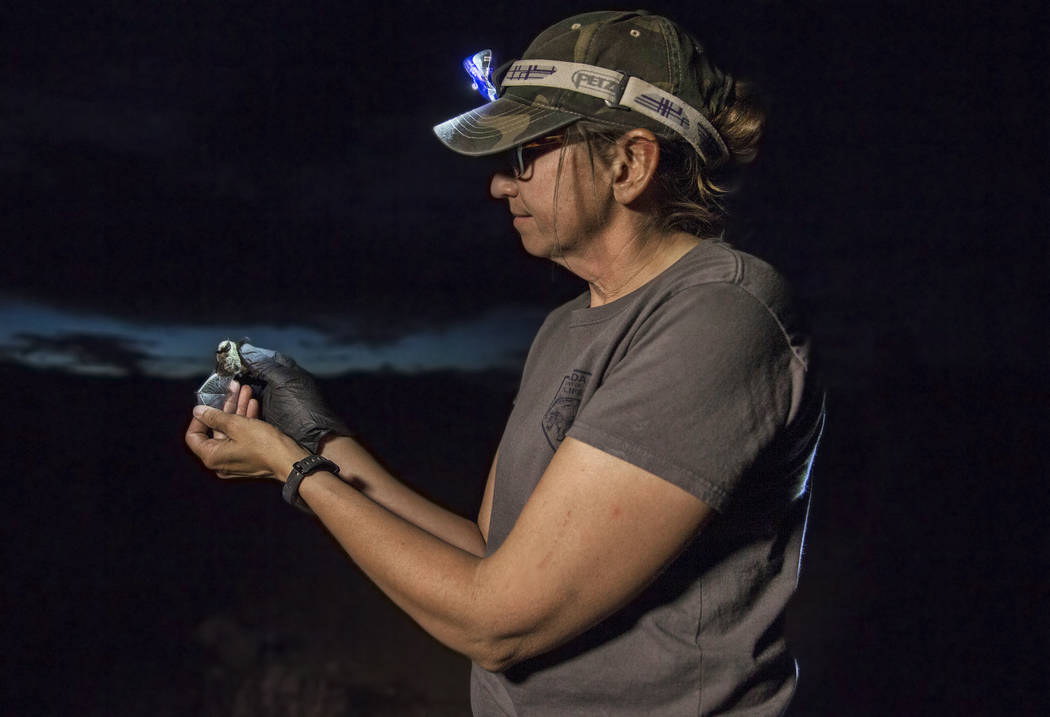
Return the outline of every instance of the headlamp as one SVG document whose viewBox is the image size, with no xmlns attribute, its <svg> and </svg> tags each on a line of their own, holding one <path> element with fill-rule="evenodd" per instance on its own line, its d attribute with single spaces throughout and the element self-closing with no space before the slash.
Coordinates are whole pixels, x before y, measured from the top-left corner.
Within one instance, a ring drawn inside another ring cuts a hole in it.
<svg viewBox="0 0 1050 717">
<path fill-rule="evenodd" d="M 476 90 L 489 101 L 495 101 L 499 93 L 491 78 L 492 68 L 492 52 L 489 48 L 478 52 L 462 61 L 463 66 L 472 80 L 472 88 Z"/>
<path fill-rule="evenodd" d="M 709 165 L 717 166 L 731 154 L 721 136 L 704 114 L 678 97 L 636 76 L 599 66 L 560 60 L 530 59 L 510 61 L 495 71 L 502 88 L 521 86 L 545 87 L 572 92 L 602 99 L 607 107 L 614 109 L 632 110 L 668 128 L 686 140 Z M 488 49 L 478 52 L 463 61 L 463 66 L 472 79 L 474 87 L 491 103 L 498 99 L 501 90 L 493 83 L 492 51 Z M 576 111 L 579 117 L 589 116 Z"/>
</svg>

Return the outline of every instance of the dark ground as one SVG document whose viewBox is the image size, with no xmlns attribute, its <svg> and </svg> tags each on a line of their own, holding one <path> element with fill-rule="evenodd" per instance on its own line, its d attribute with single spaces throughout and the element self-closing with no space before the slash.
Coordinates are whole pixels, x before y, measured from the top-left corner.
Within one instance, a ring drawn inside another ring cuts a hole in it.
<svg viewBox="0 0 1050 717">
<path fill-rule="evenodd" d="M 194 385 L 186 382 L 78 378 L 3 366 L 0 380 L 6 390 L 11 444 L 34 448 L 7 453 L 7 515 L 3 523 L 4 712 L 19 715 L 456 715 L 467 711 L 467 663 L 428 638 L 377 593 L 314 522 L 282 504 L 275 485 L 226 483 L 211 477 L 193 462 L 180 442 Z M 1021 549 L 1046 544 L 1035 502 L 1045 457 L 1037 443 L 1046 395 L 1008 405 L 996 397 L 1030 395 L 1034 376 L 994 376 L 913 365 L 880 377 L 880 384 L 907 386 L 907 392 L 876 390 L 874 382 L 832 385 L 828 428 L 815 470 L 815 498 L 801 586 L 789 614 L 789 630 L 803 675 L 792 715 L 1042 715 L 1045 636 L 1038 628 L 1048 584 Z M 323 386 L 347 416 L 368 416 L 370 445 L 421 489 L 463 513 L 471 514 L 514 387 L 513 376 L 448 374 L 349 376 Z M 86 424 L 69 405 L 92 406 Z"/>
<path fill-rule="evenodd" d="M 15 707 L 7 714 L 240 714 L 463 714 L 466 702 L 466 663 L 426 637 L 371 587 L 314 521 L 287 508 L 273 484 L 226 484 L 208 475 L 184 449 L 181 438 L 195 386 L 188 382 L 91 380 L 4 367 L 1 383 L 14 390 L 16 403 L 31 406 L 43 381 L 56 401 L 97 407 L 87 425 L 60 405 L 36 406 L 17 421 L 15 440 L 38 448 L 15 455 L 21 500 L 4 523 L 5 658 L 3 703 Z M 513 391 L 513 379 L 498 375 L 350 378 L 325 386 L 350 416 L 367 412 L 375 418 L 374 445 L 396 471 L 420 478 L 422 488 L 464 513 L 480 499 L 480 486 L 450 476 L 485 476 L 500 416 Z M 397 411 L 413 397 L 427 408 L 414 416 Z M 413 451 L 403 450 L 403 436 L 417 437 Z M 469 412 L 478 422 L 453 420 Z M 154 406 L 150 416 L 139 412 L 149 402 Z M 429 434 L 444 437 L 419 444 Z"/>
</svg>

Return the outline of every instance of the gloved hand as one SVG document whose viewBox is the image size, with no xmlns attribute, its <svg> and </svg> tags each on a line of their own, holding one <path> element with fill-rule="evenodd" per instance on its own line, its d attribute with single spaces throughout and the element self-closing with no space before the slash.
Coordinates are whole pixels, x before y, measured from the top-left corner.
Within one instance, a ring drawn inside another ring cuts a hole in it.
<svg viewBox="0 0 1050 717">
<path fill-rule="evenodd" d="M 244 343 L 239 348 L 241 357 L 247 369 L 247 376 L 263 380 L 265 384 L 258 397 L 260 402 L 263 419 L 291 437 L 302 446 L 313 453 L 317 453 L 321 440 L 329 434 L 350 435 L 348 427 L 328 406 L 322 397 L 312 376 L 296 364 L 294 360 L 279 353 Z"/>
</svg>

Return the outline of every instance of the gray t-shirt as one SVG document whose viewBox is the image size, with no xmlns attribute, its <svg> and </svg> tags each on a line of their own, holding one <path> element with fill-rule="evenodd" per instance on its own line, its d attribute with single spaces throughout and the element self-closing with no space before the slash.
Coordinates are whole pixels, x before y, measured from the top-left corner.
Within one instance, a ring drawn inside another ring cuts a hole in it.
<svg viewBox="0 0 1050 717">
<path fill-rule="evenodd" d="M 822 392 L 808 375 L 809 339 L 796 318 L 784 280 L 769 265 L 718 240 L 705 240 L 651 282 L 617 301 L 590 309 L 586 294 L 552 312 L 540 329 L 528 356 L 518 395 L 499 448 L 488 545 L 490 554 L 501 546 L 560 443 L 567 435 L 636 465 L 699 497 L 717 512 L 678 558 L 630 605 L 563 646 L 498 674 L 472 667 L 472 706 L 475 715 L 776 715 L 784 710 L 794 690 L 796 669 L 783 637 L 783 610 L 796 585 L 808 498 L 805 486 L 823 419 Z"/>
</svg>

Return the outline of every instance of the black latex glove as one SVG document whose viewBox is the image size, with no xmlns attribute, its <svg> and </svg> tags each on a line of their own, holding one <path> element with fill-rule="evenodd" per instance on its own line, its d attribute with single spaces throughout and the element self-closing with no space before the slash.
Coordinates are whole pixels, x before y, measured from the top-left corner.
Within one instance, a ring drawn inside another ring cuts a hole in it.
<svg viewBox="0 0 1050 717">
<path fill-rule="evenodd" d="M 258 397 L 261 408 L 262 418 L 287 434 L 312 453 L 317 453 L 321 440 L 329 434 L 350 435 L 348 427 L 328 406 L 322 397 L 311 374 L 300 367 L 292 359 L 281 354 L 244 343 L 239 348 L 248 376 L 262 380 L 265 384 Z"/>
</svg>

